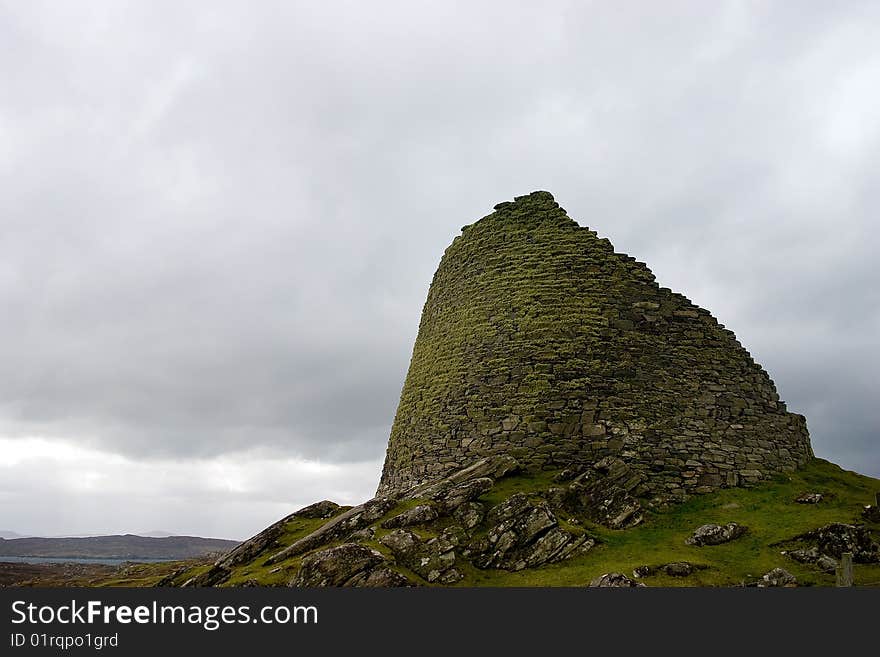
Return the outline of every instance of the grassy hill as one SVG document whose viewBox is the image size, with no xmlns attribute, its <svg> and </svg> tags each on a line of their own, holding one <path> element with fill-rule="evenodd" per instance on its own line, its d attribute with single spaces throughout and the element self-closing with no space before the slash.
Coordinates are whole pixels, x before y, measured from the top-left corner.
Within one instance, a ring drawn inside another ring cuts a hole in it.
<svg viewBox="0 0 880 657">
<path fill-rule="evenodd" d="M 752 488 L 732 488 L 696 497 L 663 511 L 646 511 L 643 523 L 630 529 L 614 530 L 589 522 L 570 523 L 560 516 L 560 526 L 575 534 L 586 533 L 598 540 L 598 545 L 586 553 L 562 562 L 513 572 L 497 569 L 479 569 L 462 559 L 459 568 L 464 577 L 453 586 L 583 586 L 602 573 L 620 572 L 630 576 L 635 567 L 685 561 L 700 567 L 689 577 L 676 577 L 660 574 L 642 579 L 649 586 L 734 586 L 753 581 L 777 566 L 794 574 L 802 586 L 834 586 L 835 576 L 786 556 L 782 551 L 797 545 L 784 543 L 794 537 L 833 522 L 864 524 L 872 533 L 875 540 L 880 536 L 880 525 L 866 522 L 860 515 L 865 505 L 873 502 L 880 480 L 846 471 L 827 461 L 816 459 L 802 469 Z M 297 556 L 267 565 L 268 557 L 320 527 L 328 520 L 290 517 L 277 539 L 252 560 L 234 567 L 221 586 L 261 585 L 286 586 L 298 571 L 303 557 Z M 479 501 L 490 507 L 516 493 L 536 494 L 552 485 L 553 472 L 536 475 L 515 475 L 500 479 Z M 685 544 L 685 540 L 700 524 L 736 522 L 749 528 L 746 535 L 728 544 L 699 547 Z M 165 564 L 152 575 L 144 573 L 131 581 L 118 577 L 106 582 L 113 585 L 153 585 L 165 576 L 165 585 L 179 585 L 210 570 L 210 564 L 176 567 L 173 576 L 167 576 L 175 566 Z M 407 499 L 388 511 L 375 524 L 375 537 L 361 542 L 391 558 L 391 553 L 379 540 L 391 530 L 380 528 L 381 522 L 421 502 Z M 854 564 L 856 585 L 880 586 L 880 564 Z M 436 535 L 455 522 L 449 518 L 412 528 L 424 540 Z M 794 499 L 807 492 L 823 493 L 823 500 L 817 504 L 797 504 Z M 393 568 L 423 585 L 429 585 L 420 577 L 401 565 Z"/>
<path fill-rule="evenodd" d="M 55 538 L 33 537 L 6 539 L 0 538 L 0 561 L 5 556 L 28 557 L 70 558 L 75 559 L 92 558 L 125 559 L 135 561 L 139 559 L 188 559 L 224 552 L 236 546 L 239 542 L 232 540 L 186 536 L 150 537 L 127 534 L 100 536 Z"/>
</svg>

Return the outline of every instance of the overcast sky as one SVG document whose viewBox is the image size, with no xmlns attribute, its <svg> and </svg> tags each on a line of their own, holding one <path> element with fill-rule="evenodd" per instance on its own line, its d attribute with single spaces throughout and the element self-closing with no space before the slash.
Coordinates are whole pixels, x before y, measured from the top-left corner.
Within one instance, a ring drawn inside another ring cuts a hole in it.
<svg viewBox="0 0 880 657">
<path fill-rule="evenodd" d="M 354 504 L 373 495 L 428 285 L 443 251 L 463 226 L 490 212 L 495 203 L 539 189 L 549 190 L 572 217 L 651 267 L 659 281 L 712 311 L 769 371 L 790 409 L 806 415 L 817 455 L 879 477 L 880 275 L 876 266 L 880 201 L 880 4 L 873 2 L 278 2 L 0 2 L 0 529 L 36 534 L 165 531 L 243 539 L 298 507 L 323 498 Z"/>
</svg>

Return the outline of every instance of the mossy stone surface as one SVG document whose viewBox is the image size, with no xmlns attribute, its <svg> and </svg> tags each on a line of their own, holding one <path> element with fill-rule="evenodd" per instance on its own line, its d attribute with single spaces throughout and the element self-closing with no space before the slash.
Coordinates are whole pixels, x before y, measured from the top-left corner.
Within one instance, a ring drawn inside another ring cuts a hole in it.
<svg viewBox="0 0 880 657">
<path fill-rule="evenodd" d="M 658 284 L 646 265 L 614 250 L 610 242 L 572 220 L 547 192 L 540 191 L 496 205 L 496 211 L 465 228 L 447 249 L 431 284 L 389 442 L 379 493 L 388 494 L 439 477 L 489 454 L 512 454 L 532 472 L 588 464 L 614 454 L 646 474 L 643 493 L 675 495 L 750 484 L 799 467 L 813 457 L 804 417 L 787 411 L 770 378 L 735 338 L 705 310 Z"/>
</svg>

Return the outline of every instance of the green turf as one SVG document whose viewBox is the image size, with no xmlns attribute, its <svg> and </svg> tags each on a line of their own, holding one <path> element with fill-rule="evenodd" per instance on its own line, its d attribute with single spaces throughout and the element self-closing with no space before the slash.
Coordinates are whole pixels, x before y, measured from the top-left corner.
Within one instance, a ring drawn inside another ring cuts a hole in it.
<svg viewBox="0 0 880 657">
<path fill-rule="evenodd" d="M 756 579 L 778 565 L 793 573 L 803 585 L 833 585 L 835 578 L 810 565 L 801 564 L 781 554 L 783 547 L 774 544 L 831 522 L 860 523 L 863 506 L 873 501 L 875 491 L 880 491 L 880 481 L 848 471 L 821 459 L 816 459 L 803 469 L 753 488 L 734 488 L 696 497 L 663 513 L 649 513 L 643 524 L 631 529 L 614 531 L 595 525 L 586 525 L 589 532 L 599 537 L 602 544 L 583 556 L 562 563 L 515 573 L 493 570 L 471 570 L 461 585 L 496 586 L 581 586 L 605 572 L 621 572 L 628 575 L 639 565 L 659 565 L 675 561 L 687 561 L 709 567 L 684 579 L 664 575 L 646 578 L 645 582 L 652 586 L 729 586 Z M 721 523 L 736 522 L 747 526 L 750 530 L 745 536 L 724 545 L 699 547 L 686 545 L 685 540 L 697 526 L 708 523 Z M 855 564 L 855 581 L 861 585 L 880 585 L 880 565 Z M 822 492 L 826 499 L 815 505 L 798 504 L 793 501 L 803 492 Z M 869 525 L 876 533 L 880 526 Z"/>
<path fill-rule="evenodd" d="M 831 522 L 865 523 L 860 514 L 864 506 L 874 501 L 875 492 L 880 491 L 880 480 L 844 470 L 829 462 L 817 458 L 802 469 L 752 488 L 733 488 L 695 497 L 664 512 L 646 512 L 644 523 L 632 529 L 612 530 L 586 522 L 577 526 L 560 517 L 562 528 L 575 533 L 587 532 L 602 542 L 590 552 L 565 562 L 517 572 L 477 569 L 461 558 L 455 566 L 466 576 L 457 586 L 584 586 L 597 576 L 609 572 L 621 572 L 629 576 L 640 565 L 657 566 L 676 561 L 687 561 L 704 567 L 688 577 L 652 576 L 642 580 L 649 586 L 734 586 L 756 579 L 778 565 L 795 575 L 801 585 L 833 586 L 836 578 L 809 564 L 801 564 L 780 553 L 787 547 L 778 543 Z M 240 586 L 250 581 L 265 586 L 286 585 L 295 575 L 302 559 L 301 555 L 266 567 L 267 557 L 321 526 L 326 520 L 291 519 L 284 533 L 270 549 L 250 563 L 235 568 L 223 586 Z M 504 477 L 479 500 L 491 507 L 517 492 L 537 495 L 553 485 L 552 472 Z M 699 547 L 686 545 L 684 540 L 701 524 L 736 522 L 748 527 L 748 534 L 724 545 Z M 159 572 L 173 572 L 174 564 L 165 564 L 153 571 L 138 571 L 102 584 L 118 586 L 148 586 L 159 580 Z M 854 564 L 855 584 L 880 586 L 880 564 Z M 456 521 L 443 517 L 428 525 L 410 528 L 426 540 Z M 390 530 L 380 528 L 381 519 L 374 524 L 376 539 L 364 543 L 391 558 L 390 552 L 377 540 Z M 821 492 L 826 498 L 817 505 L 799 504 L 793 501 L 804 492 Z M 210 567 L 201 563 L 174 578 L 177 585 Z M 383 520 L 417 504 L 419 500 L 405 500 L 385 514 Z M 880 535 L 879 524 L 867 524 L 877 539 Z M 404 568 L 396 568 L 414 580 L 419 578 Z"/>
</svg>

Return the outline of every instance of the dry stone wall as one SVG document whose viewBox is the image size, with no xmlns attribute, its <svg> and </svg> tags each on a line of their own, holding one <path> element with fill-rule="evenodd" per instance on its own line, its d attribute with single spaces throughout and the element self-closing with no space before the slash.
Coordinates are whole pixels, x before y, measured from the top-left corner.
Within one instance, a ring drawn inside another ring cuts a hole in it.
<svg viewBox="0 0 880 657">
<path fill-rule="evenodd" d="M 645 475 L 645 493 L 707 492 L 722 487 L 749 484 L 805 463 L 812 455 L 804 417 L 787 411 L 767 373 L 755 362 L 730 331 L 683 296 L 659 285 L 646 265 L 614 250 L 610 242 L 572 220 L 547 192 L 535 192 L 495 206 L 495 212 L 466 227 L 445 252 L 428 293 L 410 365 L 390 437 L 379 493 L 394 493 L 445 474 L 490 454 L 509 454 L 530 469 L 552 469 L 589 465 L 606 456 L 617 456 Z"/>
</svg>

